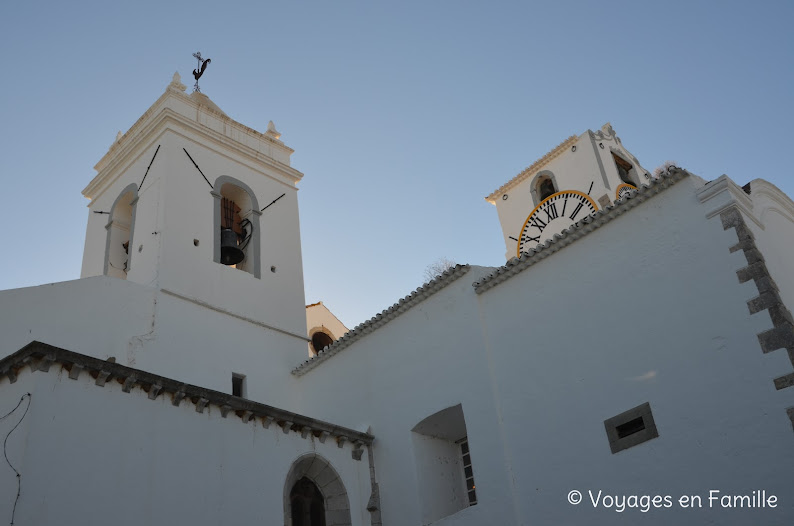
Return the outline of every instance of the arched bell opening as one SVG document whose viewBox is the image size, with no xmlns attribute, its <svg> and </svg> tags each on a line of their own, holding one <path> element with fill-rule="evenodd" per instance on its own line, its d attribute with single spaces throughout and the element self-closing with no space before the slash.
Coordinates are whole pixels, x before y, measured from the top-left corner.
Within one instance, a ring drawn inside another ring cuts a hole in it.
<svg viewBox="0 0 794 526">
<path fill-rule="evenodd" d="M 329 334 L 326 330 L 319 329 L 311 334 L 311 347 L 315 354 L 319 353 L 321 351 L 326 347 L 331 345 L 334 341 L 333 336 Z"/>
<path fill-rule="evenodd" d="M 215 242 L 214 261 L 223 265 L 236 268 L 260 278 L 259 227 L 259 210 L 257 201 L 252 191 L 247 185 L 228 176 L 221 176 L 216 181 L 212 194 L 217 200 L 215 207 L 214 236 Z"/>
<path fill-rule="evenodd" d="M 535 177 L 531 185 L 531 191 L 534 203 L 536 206 L 545 199 L 550 196 L 559 191 L 554 174 L 547 170 L 541 170 Z"/>
<path fill-rule="evenodd" d="M 612 156 L 620 179 L 622 183 L 631 185 L 636 188 L 639 186 L 636 170 L 632 164 L 613 151 Z"/>
<path fill-rule="evenodd" d="M 103 274 L 110 276 L 125 279 L 131 267 L 131 259 L 132 255 L 131 244 L 134 228 L 135 210 L 138 196 L 136 184 L 131 184 L 123 190 L 112 206 L 109 215 L 109 220 L 106 226 L 107 234 L 104 267 Z"/>
</svg>

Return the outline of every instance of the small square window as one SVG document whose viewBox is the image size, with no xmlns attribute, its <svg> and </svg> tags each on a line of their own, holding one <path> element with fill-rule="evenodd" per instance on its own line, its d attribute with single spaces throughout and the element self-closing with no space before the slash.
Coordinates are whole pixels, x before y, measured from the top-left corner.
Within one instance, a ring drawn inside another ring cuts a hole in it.
<svg viewBox="0 0 794 526">
<path fill-rule="evenodd" d="M 233 396 L 244 397 L 246 396 L 246 388 L 245 375 L 233 373 L 232 378 L 232 392 Z"/>
<path fill-rule="evenodd" d="M 604 422 L 611 450 L 613 454 L 650 440 L 659 436 L 649 403 L 643 404 L 609 419 Z"/>
</svg>

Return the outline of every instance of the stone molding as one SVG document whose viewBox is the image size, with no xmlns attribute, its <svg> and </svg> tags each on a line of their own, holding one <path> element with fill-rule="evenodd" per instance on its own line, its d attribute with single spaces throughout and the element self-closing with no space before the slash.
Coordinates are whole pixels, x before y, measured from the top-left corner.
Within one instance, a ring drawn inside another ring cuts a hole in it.
<svg viewBox="0 0 794 526">
<path fill-rule="evenodd" d="M 496 204 L 496 199 L 503 194 L 507 193 L 513 188 L 536 173 L 540 169 L 563 153 L 568 147 L 573 145 L 578 139 L 577 135 L 572 135 L 545 155 L 523 170 L 509 181 L 487 196 L 485 199 L 492 204 Z"/>
<path fill-rule="evenodd" d="M 316 355 L 293 369 L 292 374 L 298 376 L 302 376 L 324 361 L 350 345 L 362 337 L 373 332 L 431 296 L 470 271 L 470 265 L 457 265 L 445 271 L 437 277 L 417 289 L 377 315 L 355 327 Z"/>
<path fill-rule="evenodd" d="M 156 400 L 161 396 L 170 398 L 172 406 L 178 406 L 185 402 L 194 405 L 197 413 L 202 413 L 213 405 L 225 419 L 231 414 L 237 415 L 244 424 L 248 424 L 253 420 L 260 422 L 265 429 L 275 422 L 286 435 L 293 431 L 304 439 L 308 437 L 318 438 L 322 444 L 329 436 L 342 448 L 346 441 L 351 443 L 351 457 L 359 461 L 361 445 L 370 446 L 374 439 L 372 435 L 228 394 L 184 383 L 173 379 L 70 351 L 35 341 L 0 361 L 0 382 L 7 377 L 11 383 L 15 383 L 21 371 L 27 366 L 31 372 L 41 371 L 46 372 L 51 371 L 54 364 L 60 364 L 62 370 L 68 371 L 68 378 L 78 380 L 82 372 L 86 372 L 95 380 L 95 384 L 101 387 L 109 382 L 116 381 L 121 384 L 123 392 L 130 393 L 138 389 L 147 394 L 149 399 Z"/>
<path fill-rule="evenodd" d="M 738 239 L 738 243 L 729 248 L 731 253 L 741 250 L 749 264 L 736 272 L 740 284 L 753 280 L 760 295 L 747 301 L 748 309 L 751 315 L 767 310 L 774 327 L 756 335 L 763 353 L 768 353 L 782 349 L 786 350 L 790 361 L 794 368 L 794 319 L 778 293 L 778 287 L 767 269 L 763 255 L 756 245 L 753 233 L 748 227 L 739 206 L 724 208 L 720 213 L 721 222 L 724 230 L 735 229 Z M 773 380 L 775 388 L 779 390 L 794 386 L 794 372 L 789 372 Z M 787 414 L 794 428 L 794 406 L 787 409 Z"/>
<path fill-rule="evenodd" d="M 610 205 L 581 220 L 544 243 L 522 254 L 521 258 L 513 258 L 490 274 L 473 283 L 476 293 L 480 294 L 519 273 L 607 223 L 674 184 L 690 174 L 686 170 L 676 169 L 640 188 L 621 200 L 616 201 L 614 205 Z"/>
<path fill-rule="evenodd" d="M 145 144 L 153 134 L 156 141 L 167 128 L 185 137 L 185 130 L 193 130 L 221 145 L 237 152 L 245 159 L 247 165 L 256 171 L 262 171 L 259 166 L 263 164 L 275 170 L 294 185 L 303 177 L 302 173 L 288 165 L 270 157 L 258 149 L 230 135 L 231 129 L 235 131 L 290 154 L 295 152 L 282 142 L 246 126 L 224 115 L 213 112 L 205 105 L 201 105 L 186 94 L 171 90 L 167 90 L 133 125 L 125 134 L 115 142 L 94 168 L 98 173 L 83 191 L 83 195 L 93 199 L 100 194 L 108 180 L 113 181 L 122 164 L 127 164 L 128 157 L 134 154 L 141 144 Z M 196 118 L 189 117 L 168 106 L 167 99 L 173 97 L 181 102 L 195 108 Z M 220 132 L 201 123 L 198 119 L 199 113 L 204 113 L 213 118 L 223 122 L 226 133 Z"/>
</svg>

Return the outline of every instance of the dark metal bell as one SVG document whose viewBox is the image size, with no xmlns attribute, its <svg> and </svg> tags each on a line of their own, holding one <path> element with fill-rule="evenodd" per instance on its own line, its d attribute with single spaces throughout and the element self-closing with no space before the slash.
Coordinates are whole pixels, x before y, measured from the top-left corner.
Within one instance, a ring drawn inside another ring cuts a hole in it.
<svg viewBox="0 0 794 526">
<path fill-rule="evenodd" d="M 221 263 L 225 265 L 234 265 L 241 262 L 245 257 L 244 251 L 240 249 L 238 245 L 238 236 L 232 229 L 224 228 L 221 231 Z"/>
</svg>

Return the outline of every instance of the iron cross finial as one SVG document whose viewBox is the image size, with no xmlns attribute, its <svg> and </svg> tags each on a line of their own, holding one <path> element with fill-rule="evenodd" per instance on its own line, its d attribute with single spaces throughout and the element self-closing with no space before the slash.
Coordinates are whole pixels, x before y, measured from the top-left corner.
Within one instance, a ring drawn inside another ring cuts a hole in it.
<svg viewBox="0 0 794 526">
<path fill-rule="evenodd" d="M 200 92 L 198 80 L 203 74 L 207 66 L 211 62 L 211 58 L 203 59 L 202 58 L 200 51 L 193 54 L 193 58 L 194 57 L 198 60 L 197 68 L 193 70 L 193 74 L 195 79 L 194 92 Z"/>
</svg>

